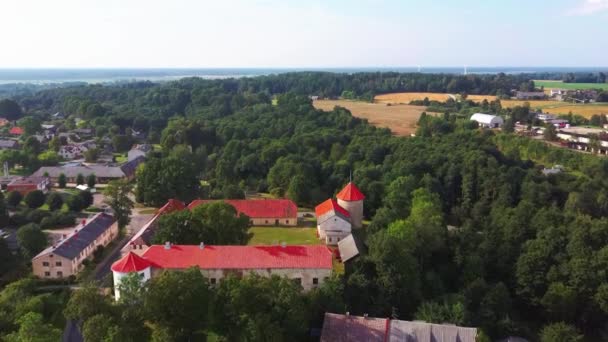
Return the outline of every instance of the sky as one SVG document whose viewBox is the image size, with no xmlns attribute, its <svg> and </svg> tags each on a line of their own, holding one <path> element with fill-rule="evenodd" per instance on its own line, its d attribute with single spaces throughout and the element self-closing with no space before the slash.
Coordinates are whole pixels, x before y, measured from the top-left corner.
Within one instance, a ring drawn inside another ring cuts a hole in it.
<svg viewBox="0 0 608 342">
<path fill-rule="evenodd" d="M 182 68 L 266 67 L 284 68 L 328 67 L 487 66 L 608 66 L 608 0 L 227 0 L 0 0 L 0 17 L 0 68 Z"/>
</svg>

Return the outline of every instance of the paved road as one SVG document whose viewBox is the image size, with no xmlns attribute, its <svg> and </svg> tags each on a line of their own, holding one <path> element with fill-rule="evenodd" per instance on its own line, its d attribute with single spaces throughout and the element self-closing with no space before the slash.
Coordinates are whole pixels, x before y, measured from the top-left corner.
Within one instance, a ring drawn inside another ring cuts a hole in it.
<svg viewBox="0 0 608 342">
<path fill-rule="evenodd" d="M 154 216 L 151 214 L 140 214 L 140 209 L 134 209 L 131 218 L 131 222 L 127 227 L 127 231 L 126 235 L 106 257 L 105 259 L 100 262 L 94 272 L 94 279 L 97 281 L 103 281 L 106 276 L 110 273 L 112 264 L 120 258 L 120 251 L 127 243 L 134 234 Z"/>
</svg>

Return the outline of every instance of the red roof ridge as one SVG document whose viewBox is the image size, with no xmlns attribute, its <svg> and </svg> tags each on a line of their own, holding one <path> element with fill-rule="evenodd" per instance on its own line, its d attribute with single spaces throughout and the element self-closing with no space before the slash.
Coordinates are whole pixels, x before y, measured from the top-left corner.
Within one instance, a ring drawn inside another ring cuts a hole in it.
<svg viewBox="0 0 608 342">
<path fill-rule="evenodd" d="M 339 199 L 346 201 L 357 201 L 364 200 L 365 196 L 351 180 L 336 196 Z"/>
<path fill-rule="evenodd" d="M 253 218 L 296 218 L 298 213 L 297 210 L 297 205 L 292 201 L 288 199 L 229 199 L 207 200 L 198 199 L 193 201 L 187 207 L 191 210 L 201 205 L 214 202 L 224 202 L 233 206 L 239 214 L 241 213 Z"/>
</svg>

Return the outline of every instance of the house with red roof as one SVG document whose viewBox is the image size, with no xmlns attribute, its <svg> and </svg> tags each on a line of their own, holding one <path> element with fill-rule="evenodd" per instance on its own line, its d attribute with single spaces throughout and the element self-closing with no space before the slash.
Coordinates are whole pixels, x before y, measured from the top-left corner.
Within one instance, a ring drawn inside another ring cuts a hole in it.
<svg viewBox="0 0 608 342">
<path fill-rule="evenodd" d="M 327 245 L 337 245 L 338 242 L 350 235 L 352 228 L 359 228 L 362 226 L 363 208 L 363 202 L 365 197 L 359 189 L 350 181 L 337 195 L 337 201 L 331 198 L 320 204 L 315 209 L 315 213 L 317 220 L 317 233 L 320 239 L 324 239 Z"/>
<path fill-rule="evenodd" d="M 167 242 L 163 245 L 153 245 L 140 256 L 135 253 L 130 252 L 114 263 L 111 268 L 113 272 L 116 300 L 120 297 L 118 287 L 122 278 L 132 273 L 138 273 L 143 281 L 150 279 L 165 271 L 179 271 L 197 266 L 212 286 L 228 275 L 242 276 L 252 274 L 269 277 L 275 275 L 286 277 L 300 284 L 303 290 L 309 290 L 318 287 L 330 277 L 332 272 L 332 253 L 326 246 L 318 245 L 235 246 L 191 245 L 173 245 Z"/>
<path fill-rule="evenodd" d="M 297 226 L 298 210 L 297 206 L 293 201 L 286 199 L 239 199 L 237 200 L 222 200 L 234 207 L 239 215 L 242 213 L 250 218 L 250 224 L 253 226 Z M 188 205 L 188 209 L 192 210 L 196 207 L 208 203 L 213 202 L 213 200 L 195 200 Z"/>
<path fill-rule="evenodd" d="M 24 132 L 23 128 L 16 126 L 14 127 L 12 127 L 9 131 L 10 134 L 15 135 L 23 135 L 24 133 Z"/>
</svg>

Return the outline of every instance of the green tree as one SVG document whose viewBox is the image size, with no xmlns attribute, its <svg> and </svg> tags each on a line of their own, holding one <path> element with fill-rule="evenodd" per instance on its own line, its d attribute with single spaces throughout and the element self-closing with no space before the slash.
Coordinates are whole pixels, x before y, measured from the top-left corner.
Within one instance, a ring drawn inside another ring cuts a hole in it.
<svg viewBox="0 0 608 342">
<path fill-rule="evenodd" d="M 68 206 L 69 210 L 74 212 L 78 212 L 84 209 L 85 207 L 81 196 L 77 195 L 72 195 L 67 199 L 66 203 Z"/>
<path fill-rule="evenodd" d="M 53 192 L 47 196 L 46 204 L 47 203 L 49 207 L 49 210 L 53 211 L 61 209 L 63 205 L 63 201 L 62 197 L 59 193 Z"/>
<path fill-rule="evenodd" d="M 310 190 L 312 186 L 306 179 L 303 175 L 297 175 L 290 181 L 289 186 L 287 190 L 287 197 L 299 204 L 310 203 Z"/>
<path fill-rule="evenodd" d="M 64 310 L 64 314 L 67 319 L 87 321 L 88 319 L 97 315 L 111 315 L 112 311 L 112 306 L 109 298 L 101 293 L 97 287 L 91 286 L 87 286 L 77 291 L 73 291 L 67 304 Z"/>
<path fill-rule="evenodd" d="M 96 184 L 96 178 L 95 174 L 90 174 L 87 178 L 87 186 L 90 188 L 94 188 Z"/>
<path fill-rule="evenodd" d="M 67 184 L 67 178 L 65 174 L 63 173 L 61 173 L 58 178 L 58 182 L 59 188 L 65 188 Z"/>
<path fill-rule="evenodd" d="M 35 134 L 40 131 L 41 131 L 41 125 L 42 121 L 38 117 L 28 116 L 23 118 L 18 122 L 19 126 L 23 128 L 26 135 L 30 136 Z"/>
<path fill-rule="evenodd" d="M 44 166 L 54 166 L 58 164 L 60 160 L 61 160 L 59 155 L 56 152 L 52 151 L 46 151 L 38 155 L 38 161 L 39 159 L 41 165 Z"/>
<path fill-rule="evenodd" d="M 183 272 L 164 272 L 150 281 L 145 297 L 143 306 L 149 321 L 162 328 L 167 329 L 167 333 L 175 339 L 184 340 L 204 340 L 205 331 L 208 324 L 210 304 L 212 299 L 206 280 L 196 266 Z"/>
<path fill-rule="evenodd" d="M 29 207 L 33 209 L 41 207 L 45 202 L 46 197 L 44 193 L 40 190 L 35 190 L 28 193 L 27 194 L 24 199 L 25 202 Z"/>
<path fill-rule="evenodd" d="M 105 198 L 104 202 L 111 207 L 118 222 L 118 225 L 121 230 L 129 224 L 131 212 L 134 204 L 130 197 L 133 187 L 127 180 L 110 181 L 104 191 Z"/>
<path fill-rule="evenodd" d="M 161 206 L 165 204 L 168 199 L 175 198 L 185 202 L 189 202 L 198 197 L 200 185 L 195 164 L 191 155 L 177 156 L 171 155 L 166 158 L 149 158 L 146 163 L 138 168 L 136 177 L 137 183 L 137 190 L 136 197 L 141 201 L 147 205 L 154 206 Z"/>
<path fill-rule="evenodd" d="M 76 178 L 76 183 L 77 185 L 81 185 L 85 184 L 85 179 L 83 175 L 79 173 Z"/>
<path fill-rule="evenodd" d="M 11 342 L 53 342 L 61 340 L 61 330 L 56 328 L 51 325 L 44 322 L 43 317 L 40 313 L 33 312 L 29 312 L 18 318 L 16 322 L 19 326 L 19 330 L 6 336 L 4 341 Z"/>
<path fill-rule="evenodd" d="M 95 148 L 91 148 L 84 152 L 85 161 L 91 163 L 96 162 L 99 156 L 99 150 Z"/>
<path fill-rule="evenodd" d="M 0 192 L 0 227 L 4 227 L 8 225 L 9 223 L 9 215 L 7 207 L 6 201 L 2 192 Z"/>
<path fill-rule="evenodd" d="M 22 146 L 24 151 L 29 154 L 33 155 L 37 155 L 41 152 L 42 146 L 38 139 L 32 136 L 29 136 L 25 141 Z M 34 133 L 30 133 L 30 134 L 34 134 L 37 132 L 32 132 Z"/>
<path fill-rule="evenodd" d="M 60 138 L 56 136 L 52 138 L 51 139 L 49 142 L 49 146 L 50 150 L 58 153 L 62 145 L 61 140 Z"/>
<path fill-rule="evenodd" d="M 547 124 L 543 133 L 545 140 L 550 141 L 555 141 L 558 139 L 557 134 L 557 132 L 554 125 L 552 124 Z"/>
<path fill-rule="evenodd" d="M 46 234 L 42 231 L 38 225 L 34 223 L 31 223 L 21 227 L 17 231 L 17 240 L 22 251 L 25 257 L 29 259 L 36 255 L 46 247 L 48 242 Z"/>
<path fill-rule="evenodd" d="M 575 327 L 562 322 L 547 325 L 543 328 L 540 334 L 540 342 L 578 342 L 583 341 L 583 336 L 578 333 Z"/>
<path fill-rule="evenodd" d="M 21 200 L 22 202 L 23 197 L 20 192 L 16 191 L 12 191 L 8 193 L 7 198 L 7 202 L 11 207 L 15 207 L 20 204 Z"/>
<path fill-rule="evenodd" d="M 15 121 L 21 118 L 23 114 L 22 110 L 18 103 L 12 100 L 8 99 L 2 99 L 0 102 L 0 112 L 7 120 L 11 121 Z"/>
<path fill-rule="evenodd" d="M 80 197 L 83 208 L 87 208 L 91 206 L 94 202 L 93 194 L 88 190 L 84 190 L 86 191 L 80 191 L 77 196 Z"/>
</svg>

